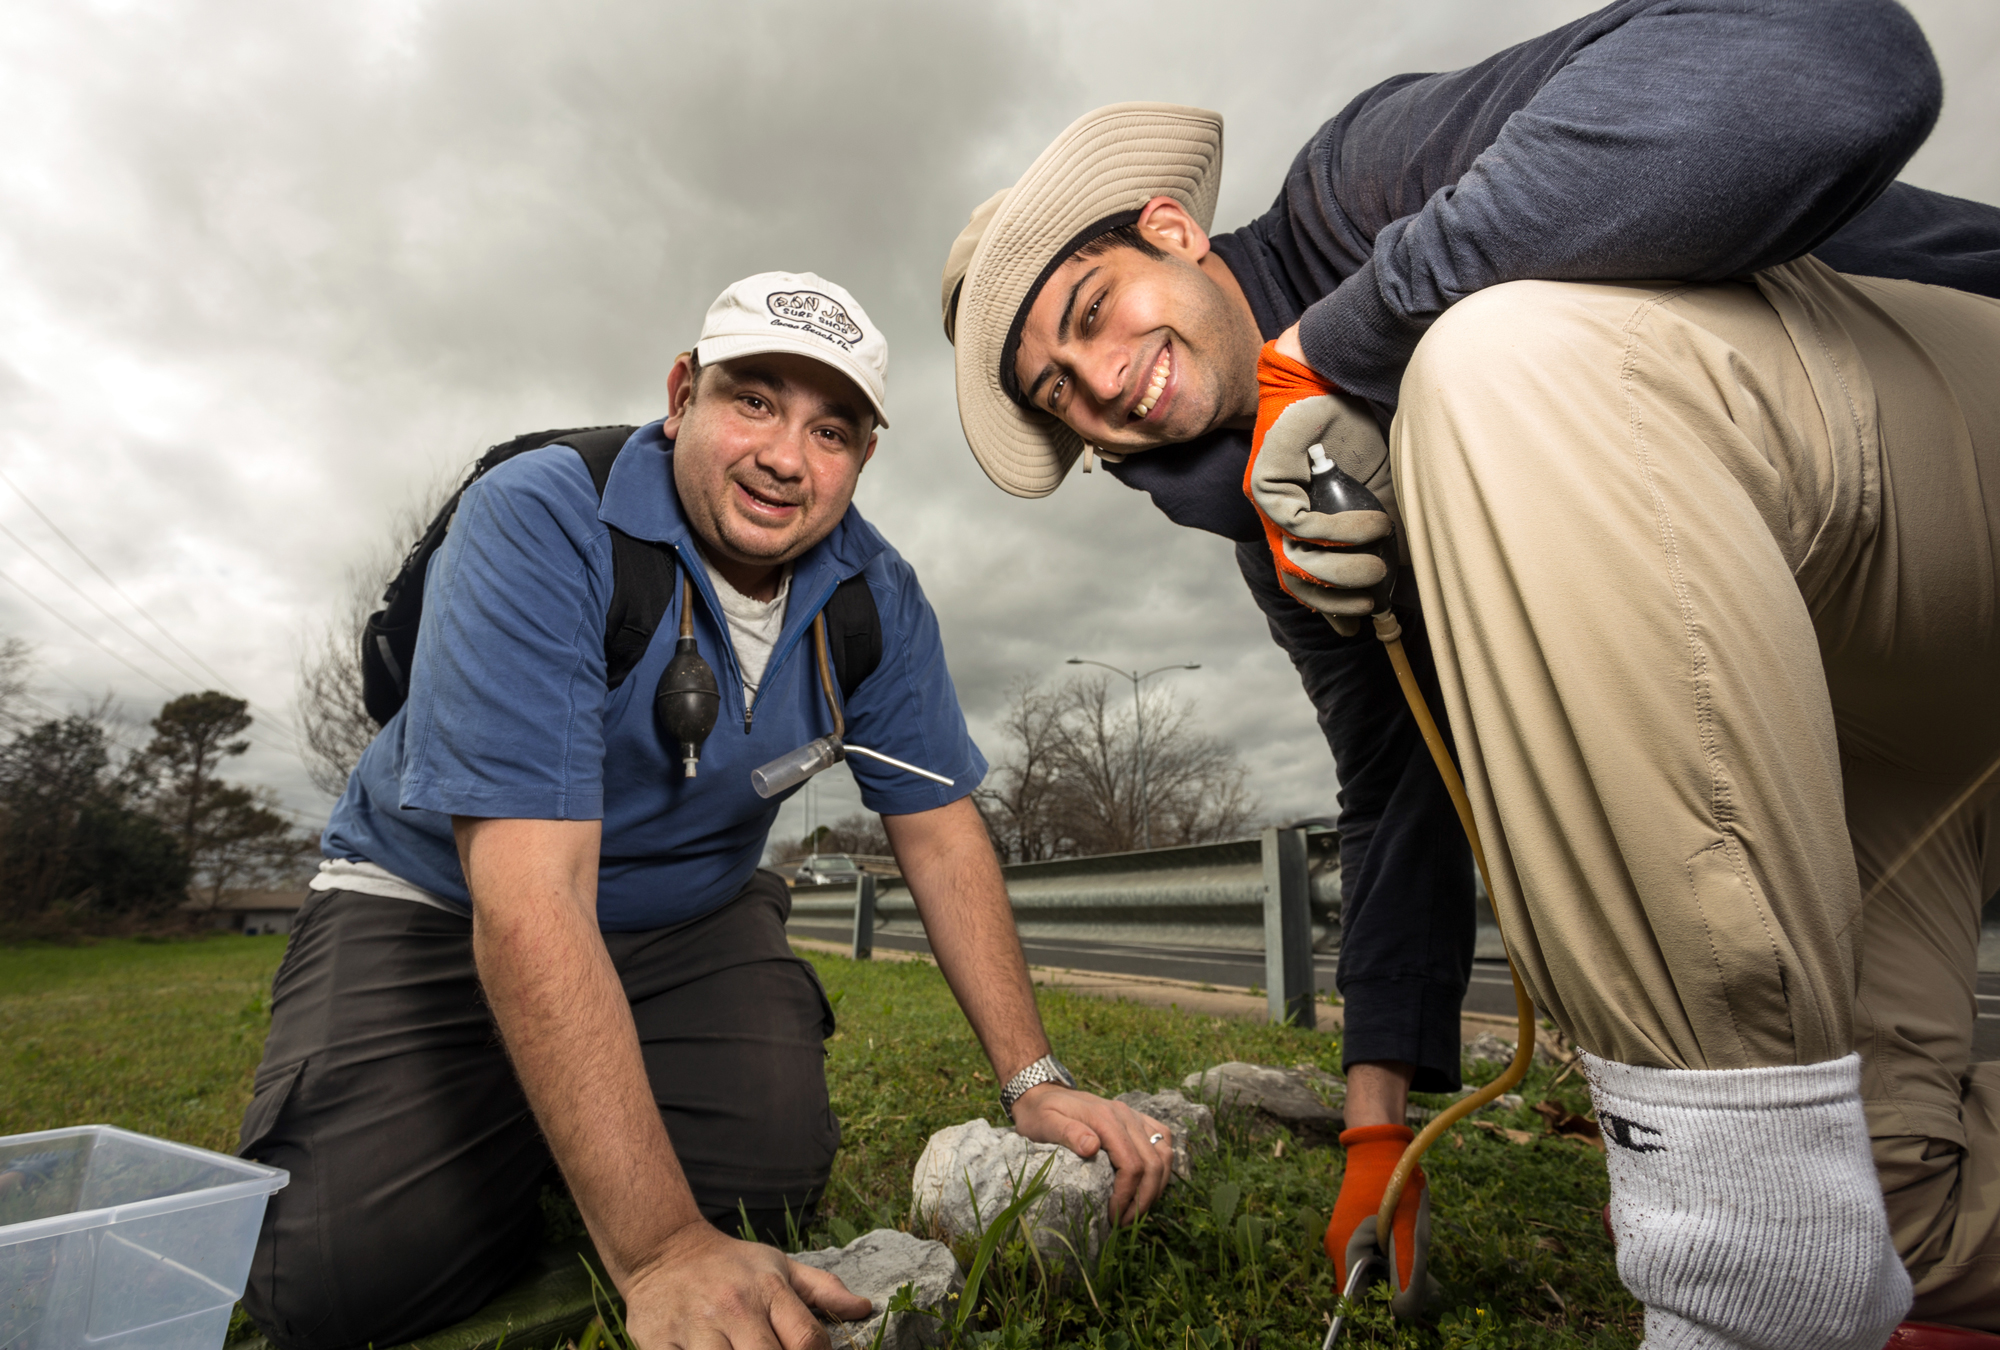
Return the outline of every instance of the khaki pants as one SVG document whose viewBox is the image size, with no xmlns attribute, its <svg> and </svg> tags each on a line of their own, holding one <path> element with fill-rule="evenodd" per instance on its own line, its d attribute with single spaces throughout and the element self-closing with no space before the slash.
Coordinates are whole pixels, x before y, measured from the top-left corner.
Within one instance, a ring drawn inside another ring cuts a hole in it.
<svg viewBox="0 0 2000 1350">
<path fill-rule="evenodd" d="M 1391 437 L 1394 472 L 1447 703 L 1514 957 L 1541 1006 L 1584 1047 L 1614 1061 L 1665 1068 L 1723 1069 L 1823 1062 L 1859 1049 L 1870 1130 L 1895 1240 L 1916 1284 L 1916 1316 L 2000 1330 L 2000 1063 L 1970 1064 L 1980 904 L 2000 878 L 2000 302 L 1945 289 L 1838 275 L 1809 258 L 1742 282 L 1709 285 L 1514 283 L 1472 295 L 1438 321 L 1408 368 Z"/>
</svg>

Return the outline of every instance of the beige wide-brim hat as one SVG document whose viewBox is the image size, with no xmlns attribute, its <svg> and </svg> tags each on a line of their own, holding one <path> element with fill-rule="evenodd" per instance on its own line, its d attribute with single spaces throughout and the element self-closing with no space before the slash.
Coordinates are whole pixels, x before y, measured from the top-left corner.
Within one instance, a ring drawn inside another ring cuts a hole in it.
<svg viewBox="0 0 2000 1350">
<path fill-rule="evenodd" d="M 1016 184 L 980 205 L 952 247 L 944 272 L 942 297 L 947 337 L 954 341 L 956 380 L 962 428 L 978 463 L 997 485 L 1016 496 L 1039 497 L 1054 492 L 1083 450 L 1083 439 L 1052 416 L 1017 405 L 1001 383 L 1001 362 L 1017 339 L 1016 318 L 1056 266 L 1089 239 L 1131 221 L 1152 198 L 1169 197 L 1180 203 L 1205 231 L 1212 223 L 1221 177 L 1223 119 L 1218 113 L 1179 104 L 1133 102 L 1099 108 L 1072 123 L 1034 162 Z"/>
</svg>

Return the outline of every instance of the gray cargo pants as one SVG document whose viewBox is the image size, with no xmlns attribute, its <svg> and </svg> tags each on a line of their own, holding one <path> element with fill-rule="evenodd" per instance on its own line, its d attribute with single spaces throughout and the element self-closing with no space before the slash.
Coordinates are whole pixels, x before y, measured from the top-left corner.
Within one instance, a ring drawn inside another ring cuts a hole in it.
<svg viewBox="0 0 2000 1350">
<path fill-rule="evenodd" d="M 242 1131 L 240 1153 L 291 1172 L 267 1211 L 244 1300 L 254 1318 L 283 1350 L 319 1350 L 400 1343 L 465 1317 L 487 1302 L 534 1254 L 541 1231 L 538 1197 L 553 1162 L 494 1028 L 473 967 L 470 919 L 404 900 L 336 891 L 314 893 L 301 912 L 273 986 L 273 1022 Z M 816 976 L 784 941 L 790 894 L 774 874 L 758 871 L 737 898 L 714 913 L 668 929 L 604 935 L 634 1015 L 650 1080 L 673 1146 L 704 1214 L 735 1232 L 741 1207 L 767 1237 L 783 1234 L 787 1209 L 805 1223 L 826 1183 L 840 1136 L 825 1084 L 823 1042 L 834 1020 Z"/>
</svg>

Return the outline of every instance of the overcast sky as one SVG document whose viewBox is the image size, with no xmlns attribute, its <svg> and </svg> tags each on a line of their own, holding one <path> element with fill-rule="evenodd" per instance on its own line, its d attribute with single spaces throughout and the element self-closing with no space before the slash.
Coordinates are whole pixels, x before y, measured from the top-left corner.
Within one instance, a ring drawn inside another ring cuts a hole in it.
<svg viewBox="0 0 2000 1350">
<path fill-rule="evenodd" d="M 32 503 L 177 640 L 278 720 L 289 715 L 301 646 L 342 601 L 350 568 L 382 553 L 394 517 L 493 443 L 536 427 L 651 420 L 664 409 L 664 373 L 724 284 L 760 269 L 816 270 L 850 288 L 889 336 L 892 421 L 856 501 L 916 568 L 939 614 L 960 696 L 983 745 L 1010 679 L 1061 676 L 1071 654 L 1136 668 L 1198 660 L 1202 671 L 1167 677 L 1244 756 L 1269 819 L 1331 813 L 1335 778 L 1308 704 L 1243 588 L 1225 541 L 1172 527 L 1140 496 L 1103 475 L 1075 476 L 1051 499 L 1018 502 L 988 484 L 960 435 L 937 299 L 942 255 L 972 206 L 1016 177 L 1054 134 L 1089 107 L 1130 98 L 1198 103 L 1228 119 L 1219 229 L 1261 212 L 1304 138 L 1358 91 L 1395 73 L 1458 67 L 1596 7 L 1553 0 L 1194 4 L 781 0 L 699 5 L 648 0 L 349 0 L 277 4 L 264 0 L 14 0 L 0 29 L 0 296 L 0 526 L 0 628 L 37 645 L 38 699 L 62 709 L 109 691 L 138 728 L 166 696 L 215 683 L 60 541 Z M 1988 0 L 1915 3 L 1947 74 L 1944 121 L 1904 177 L 1939 190 L 2000 202 L 2000 5 Z M 327 811 L 277 725 L 260 717 L 259 743 L 238 767 L 316 825 Z M 859 805 L 839 769 L 818 795 L 823 820 Z M 97 611 L 93 599 L 185 669 L 178 673 Z"/>
</svg>

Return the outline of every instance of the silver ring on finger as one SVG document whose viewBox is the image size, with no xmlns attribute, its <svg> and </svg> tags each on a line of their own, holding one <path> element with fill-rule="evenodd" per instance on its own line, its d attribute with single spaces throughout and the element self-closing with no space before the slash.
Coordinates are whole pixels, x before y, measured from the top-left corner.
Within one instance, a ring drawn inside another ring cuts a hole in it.
<svg viewBox="0 0 2000 1350">
<path fill-rule="evenodd" d="M 1154 1133 L 1148 1139 L 1149 1144 L 1157 1145 L 1165 1138 L 1164 1134 L 1160 1133 Z"/>
</svg>

